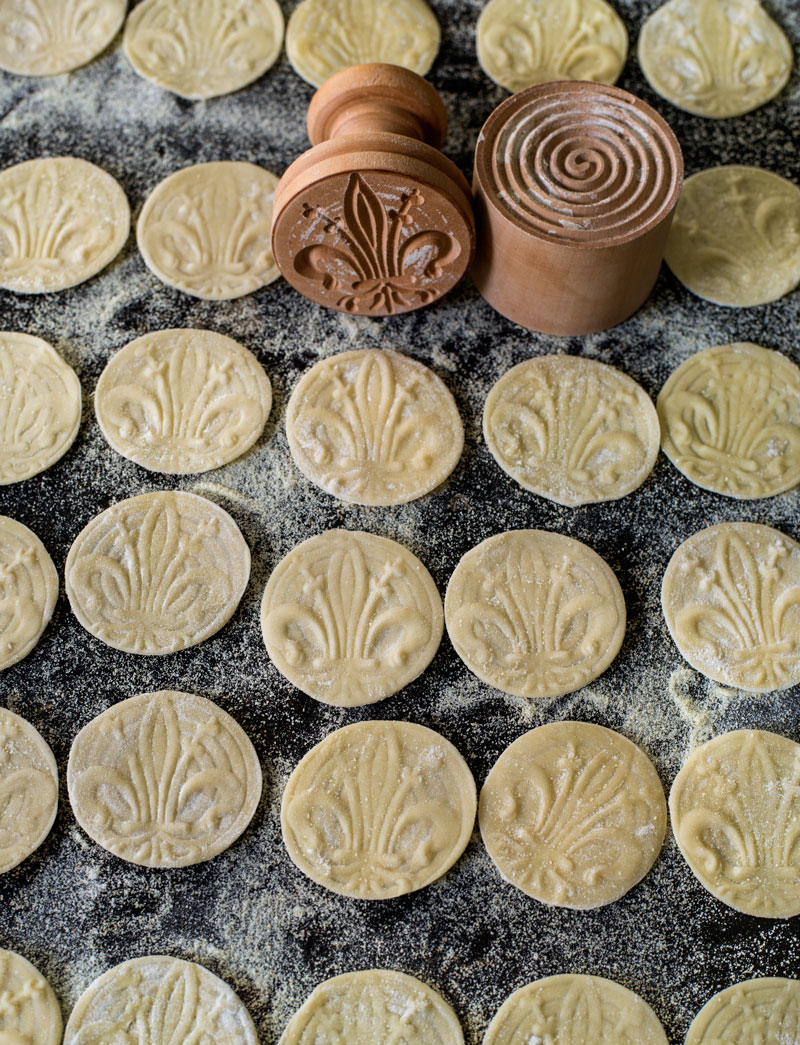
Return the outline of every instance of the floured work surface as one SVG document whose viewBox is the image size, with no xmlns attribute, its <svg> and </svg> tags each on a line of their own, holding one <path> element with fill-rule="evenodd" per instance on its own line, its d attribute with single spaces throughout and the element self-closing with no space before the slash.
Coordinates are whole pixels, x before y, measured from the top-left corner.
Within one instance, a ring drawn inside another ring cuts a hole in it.
<svg viewBox="0 0 800 1045">
<path fill-rule="evenodd" d="M 480 787 L 501 750 L 532 727 L 558 719 L 586 720 L 618 730 L 646 751 L 668 787 L 690 747 L 726 730 L 758 727 L 800 740 L 800 690 L 738 696 L 687 667 L 668 634 L 659 606 L 662 572 L 679 543 L 706 525 L 744 519 L 770 525 L 798 541 L 798 491 L 747 504 L 695 487 L 662 456 L 641 488 L 615 502 L 565 509 L 523 490 L 496 465 L 480 436 L 484 398 L 501 373 L 530 356 L 567 350 L 615 366 L 639 382 L 653 399 L 677 365 L 704 346 L 752 340 L 800 362 L 798 292 L 764 308 L 724 309 L 695 298 L 665 270 L 646 308 L 615 330 L 585 338 L 542 337 L 517 327 L 490 310 L 468 281 L 430 308 L 384 320 L 359 320 L 313 306 L 281 281 L 232 302 L 205 302 L 164 286 L 143 266 L 132 236 L 120 257 L 97 277 L 71 290 L 36 298 L 1 293 L 5 327 L 45 338 L 80 375 L 87 410 L 74 447 L 45 473 L 0 489 L 0 513 L 17 518 L 40 536 L 63 578 L 57 610 L 35 650 L 0 674 L 0 701 L 32 722 L 54 750 L 63 779 L 69 747 L 78 730 L 117 700 L 159 689 L 195 691 L 228 711 L 253 739 L 264 769 L 265 795 L 251 825 L 230 848 L 207 863 L 163 873 L 126 864 L 87 839 L 63 802 L 51 834 L 32 856 L 1 878 L 0 945 L 24 953 L 52 983 L 67 1014 L 90 981 L 117 963 L 144 953 L 164 953 L 199 962 L 230 984 L 251 1012 L 263 1045 L 274 1045 L 295 1011 L 325 978 L 357 969 L 396 968 L 430 983 L 458 1013 L 468 1045 L 477 1045 L 502 1000 L 529 981 L 565 971 L 606 976 L 639 993 L 663 1021 L 672 1045 L 681 1044 L 693 1017 L 716 991 L 753 976 L 794 976 L 800 963 L 796 921 L 762 923 L 725 907 L 696 881 L 670 836 L 651 872 L 619 902 L 588 912 L 546 908 L 500 880 L 477 836 L 443 879 L 407 896 L 370 904 L 339 897 L 306 879 L 285 854 L 279 828 L 280 794 L 291 770 L 309 749 L 337 727 L 377 717 L 417 722 L 441 732 L 465 757 Z M 400 542 L 426 563 L 442 595 L 457 560 L 480 541 L 505 529 L 537 528 L 560 531 L 591 546 L 613 568 L 625 595 L 629 622 L 620 654 L 597 681 L 567 697 L 530 701 L 502 695 L 470 674 L 445 638 L 430 667 L 405 689 L 374 707 L 335 709 L 300 694 L 271 664 L 259 632 L 260 599 L 270 571 L 301 540 L 333 527 L 368 530 Z M 254 86 L 204 104 L 185 102 L 138 78 L 118 50 L 59 81 L 0 77 L 3 163 L 76 152 L 119 179 L 136 213 L 153 185 L 181 166 L 224 159 L 252 162 L 278 174 L 307 146 L 303 118 L 312 91 L 282 59 Z M 203 493 L 233 516 L 253 554 L 252 580 L 229 624 L 200 646 L 161 658 L 141 658 L 111 649 L 83 632 L 62 593 L 67 548 L 83 526 L 111 504 L 149 490 L 174 488 Z M 343 504 L 300 478 L 283 433 L 287 398 L 301 374 L 326 354 L 366 347 L 393 347 L 432 368 L 452 391 L 465 424 L 466 450 L 449 481 L 419 501 L 380 509 Z M 264 434 L 243 458 L 200 476 L 163 476 L 146 471 L 110 450 L 88 409 L 96 382 L 111 353 L 147 331 L 182 326 L 218 330 L 253 351 L 273 381 L 275 404 Z M 678 111 L 648 90 L 633 58 L 618 83 L 654 104 L 679 133 L 690 172 L 724 162 L 762 166 L 800 183 L 800 85 L 795 78 L 777 100 L 745 117 L 713 123 Z M 430 78 L 443 93 L 452 120 L 446 151 L 471 177 L 472 149 L 484 117 L 507 95 L 482 75 L 473 54 L 476 8 L 461 0 L 434 4 L 448 33 Z M 656 3 L 616 0 L 632 40 Z M 799 50 L 800 13 L 778 0 L 769 8 Z"/>
</svg>

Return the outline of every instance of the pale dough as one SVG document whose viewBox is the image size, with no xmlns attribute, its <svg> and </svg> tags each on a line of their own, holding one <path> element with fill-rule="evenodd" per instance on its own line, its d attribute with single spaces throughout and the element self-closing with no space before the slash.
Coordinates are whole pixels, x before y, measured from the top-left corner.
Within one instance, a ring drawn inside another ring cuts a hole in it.
<svg viewBox="0 0 800 1045">
<path fill-rule="evenodd" d="M 596 976 L 562 974 L 535 981 L 515 991 L 503 1004 L 492 1021 L 483 1040 L 483 1045 L 527 1045 L 557 1043 L 563 1045 L 668 1045 L 668 1039 L 658 1018 L 646 1002 L 632 991 L 615 982 Z"/>
<path fill-rule="evenodd" d="M 232 92 L 256 80 L 274 64 L 281 52 L 284 30 L 283 14 L 276 0 L 193 0 L 188 11 L 186 0 L 145 0 L 133 8 L 126 23 L 123 44 L 125 52 L 136 72 L 160 86 L 188 99 L 205 99 Z"/>
<path fill-rule="evenodd" d="M 39 293 L 59 291 L 82 283 L 105 268 L 123 248 L 130 231 L 130 208 L 122 188 L 112 176 L 93 164 L 75 157 L 55 157 L 30 160 L 5 169 L 0 175 L 0 287 L 20 293 Z"/>
<path fill-rule="evenodd" d="M 434 490 L 454 470 L 463 450 L 463 428 L 453 396 L 435 373 L 417 361 L 392 350 L 364 349 L 340 353 L 317 362 L 297 383 L 287 406 L 286 429 L 291 453 L 299 470 L 318 486 L 342 500 L 368 505 L 402 504 Z"/>
<path fill-rule="evenodd" d="M 624 637 L 626 614 L 622 590 L 611 568 L 589 546 L 561 534 L 538 530 L 513 530 L 490 537 L 463 555 L 450 580 L 445 597 L 445 620 L 450 640 L 467 667 L 486 683 L 514 696 L 534 698 L 557 696 L 572 692 L 597 678 L 615 658 Z"/>
<path fill-rule="evenodd" d="M 614 368 L 592 360 L 566 355 L 550 355 L 526 360 L 505 373 L 491 389 L 484 408 L 483 429 L 488 448 L 501 467 L 524 488 L 565 506 L 575 506 L 620 498 L 638 488 L 652 471 L 659 451 L 660 431 L 657 413 L 650 398 L 636 382 Z"/>
<path fill-rule="evenodd" d="M 685 1045 L 780 1045 L 792 1045 L 800 1040 L 800 981 L 795 979 L 773 978 L 759 978 L 740 982 L 719 992 L 697 1013 L 686 1038 Z"/>
<path fill-rule="evenodd" d="M 252 1021 L 242 1002 L 226 983 L 200 965 L 168 956 L 143 956 L 121 963 L 94 980 L 78 1001 L 68 1020 L 63 1045 L 126 1041 L 132 1028 L 142 1028 L 143 1038 L 136 1029 L 136 1040 L 152 1045 L 258 1045 L 258 1037 Z"/>
<path fill-rule="evenodd" d="M 0 486 L 32 477 L 50 467 L 71 447 L 80 426 L 82 401 L 80 383 L 75 373 L 48 343 L 39 338 L 20 333 L 4 331 L 0 333 L 0 466 Z"/>
<path fill-rule="evenodd" d="M 478 60 L 485 73 L 495 82 L 513 92 L 535 84 L 556 80 L 581 80 L 612 84 L 618 79 L 627 58 L 628 35 L 624 24 L 613 8 L 603 0 L 489 0 L 479 16 L 476 33 Z"/>
<path fill-rule="evenodd" d="M 692 872 L 709 892 L 733 909 L 758 917 L 787 918 L 800 914 L 800 849 L 797 844 L 797 826 L 800 821 L 800 744 L 773 733 L 757 730 L 738 730 L 717 737 L 693 751 L 678 774 L 671 789 L 669 803 L 671 821 L 678 845 Z"/>
<path fill-rule="evenodd" d="M 501 755 L 490 772 L 480 794 L 479 820 L 481 835 L 492 860 L 506 880 L 539 901 L 561 907 L 584 909 L 599 907 L 619 899 L 647 874 L 661 849 L 667 824 L 666 800 L 656 770 L 641 750 L 625 737 L 605 727 L 581 722 L 568 721 L 545 724 L 519 737 Z"/>
<path fill-rule="evenodd" d="M 393 540 L 364 532 L 333 529 L 296 545 L 276 567 L 266 585 L 261 608 L 262 633 L 269 654 L 279 671 L 305 693 L 325 703 L 351 707 L 372 703 L 399 691 L 425 669 L 438 649 L 444 628 L 441 597 L 427 569 L 413 553 Z"/>
<path fill-rule="evenodd" d="M 261 435 L 273 402 L 270 381 L 255 356 L 235 340 L 213 331 L 190 329 L 171 329 L 145 334 L 126 345 L 110 359 L 99 380 L 95 395 L 95 408 L 102 432 L 115 450 L 145 468 L 163 473 L 184 474 L 203 472 L 228 463 L 247 451 Z"/>
<path fill-rule="evenodd" d="M 260 764 L 252 743 L 235 720 L 208 699 L 184 692 L 162 691 L 137 695 L 112 706 L 83 727 L 73 742 L 66 773 L 70 799 L 77 821 L 96 843 L 125 860 L 148 867 L 181 867 L 211 859 L 229 847 L 249 825 L 260 799 L 262 784 Z"/>
<path fill-rule="evenodd" d="M 0 707 L 0 874 L 7 872 L 20 863 L 38 848 L 48 835 L 56 816 L 58 800 L 58 776 L 56 762 L 49 746 L 29 722 L 5 708 Z M 2 1018 L 3 1008 L 0 1004 L 0 1041 L 2 1041 Z M 2 963 L 0 959 L 0 981 L 2 978 Z M 3 986 L 0 982 L 0 998 Z"/>
<path fill-rule="evenodd" d="M 372 1045 L 394 1043 L 405 1045 L 463 1045 L 463 1033 L 454 1012 L 438 993 L 416 978 L 393 970 L 372 969 L 339 975 L 318 985 L 291 1020 L 277 1045 L 317 1045 L 321 1042 L 345 1042 L 349 1045 Z"/>
<path fill-rule="evenodd" d="M 48 982 L 34 966 L 19 954 L 6 950 L 0 950 L 0 1040 L 8 1045 L 60 1045 L 62 1036 L 62 1020 L 59 1005 L 54 993 Z"/>
<path fill-rule="evenodd" d="M 72 543 L 65 565 L 66 589 L 74 615 L 89 632 L 108 645 L 132 654 L 167 654 L 196 645 L 217 632 L 233 614 L 246 588 L 250 569 L 250 551 L 240 531 L 229 514 L 208 499 L 182 491 L 161 491 L 138 495 L 116 503 L 90 521 Z"/>
<path fill-rule="evenodd" d="M 0 672 L 16 663 L 28 655 L 38 642 L 54 611 L 59 587 L 58 575 L 50 557 L 41 541 L 29 528 L 10 518 L 0 515 Z"/>
<path fill-rule="evenodd" d="M 120 29 L 127 9 L 127 0 L 0 0 L 0 68 L 16 74 L 39 76 L 58 75 L 85 65 L 104 50 Z"/>
<path fill-rule="evenodd" d="M 248 294 L 274 281 L 280 274 L 275 264 L 270 245 L 273 197 L 278 181 L 275 175 L 254 164 L 244 162 L 222 161 L 195 165 L 174 172 L 156 186 L 146 200 L 137 223 L 137 243 L 146 265 L 164 283 L 193 296 L 210 300 L 229 300 Z"/>
<path fill-rule="evenodd" d="M 659 395 L 657 405 L 663 433 L 662 448 L 674 465 L 690 480 L 700 486 L 731 497 L 747 499 L 768 497 L 789 490 L 800 482 L 800 369 L 784 355 L 749 342 L 710 347 L 686 359 L 670 376 Z"/>
<path fill-rule="evenodd" d="M 712 168 L 697 172 L 685 181 L 668 239 L 665 260 L 674 274 L 692 293 L 717 304 L 735 307 L 755 306 L 776 300 L 793 290 L 800 281 L 800 188 L 781 176 L 759 168 L 732 165 Z"/>
<path fill-rule="evenodd" d="M 292 861 L 312 880 L 340 895 L 372 900 L 399 896 L 422 888 L 444 875 L 462 854 L 470 838 L 476 814 L 476 789 L 470 770 L 456 748 L 441 735 L 421 725 L 398 721 L 367 721 L 340 728 L 310 750 L 292 772 L 282 797 L 281 816 L 283 839 Z"/>
<path fill-rule="evenodd" d="M 353 65 L 380 62 L 405 67 L 423 76 L 428 72 L 438 52 L 440 43 L 440 28 L 435 15 L 424 0 L 303 0 L 290 15 L 286 36 L 286 52 L 292 67 L 304 80 L 318 87 L 337 71 Z"/>
<path fill-rule="evenodd" d="M 695 534 L 678 547 L 669 563 L 662 583 L 662 607 L 669 631 L 684 659 L 705 676 L 723 684 L 755 692 L 781 690 L 800 682 L 800 544 L 769 526 L 745 522 L 716 524 Z"/>
<path fill-rule="evenodd" d="M 781 91 L 789 78 L 793 63 L 792 48 L 786 36 L 757 0 L 670 0 L 655 11 L 645 22 L 639 38 L 638 57 L 645 76 L 652 87 L 675 106 L 700 116 L 720 118 L 738 116 L 765 104 Z"/>
</svg>

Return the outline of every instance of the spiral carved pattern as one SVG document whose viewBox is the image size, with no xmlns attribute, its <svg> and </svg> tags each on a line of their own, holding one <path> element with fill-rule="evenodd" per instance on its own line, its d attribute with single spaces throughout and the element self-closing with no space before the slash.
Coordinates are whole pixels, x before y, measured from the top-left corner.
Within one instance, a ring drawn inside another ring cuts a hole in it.
<svg viewBox="0 0 800 1045">
<path fill-rule="evenodd" d="M 682 179 L 681 150 L 670 128 L 649 106 L 617 88 L 586 84 L 548 83 L 520 92 L 498 108 L 483 129 L 476 168 L 485 191 L 492 194 L 507 213 L 528 230 L 558 241 L 612 243 L 635 237 L 661 221 L 673 208 Z"/>
</svg>

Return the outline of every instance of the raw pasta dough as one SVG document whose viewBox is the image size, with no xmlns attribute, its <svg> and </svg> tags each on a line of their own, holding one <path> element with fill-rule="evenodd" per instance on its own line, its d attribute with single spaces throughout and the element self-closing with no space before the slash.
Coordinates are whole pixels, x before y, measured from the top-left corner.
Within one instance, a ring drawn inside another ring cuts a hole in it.
<svg viewBox="0 0 800 1045">
<path fill-rule="evenodd" d="M 19 954 L 6 950 L 0 950 L 0 996 L 2 1003 L 0 1010 L 0 1040 L 14 1045 L 60 1045 L 62 1034 L 62 1020 L 58 1002 L 50 985 L 34 966 Z"/>
<path fill-rule="evenodd" d="M 24 860 L 40 846 L 50 831 L 56 816 L 58 801 L 58 774 L 55 759 L 49 746 L 29 722 L 5 708 L 0 708 L 0 848 L 0 874 L 7 872 Z M 2 1041 L 4 1007 L 0 1005 L 0 1041 Z M 0 960 L 0 998 L 2 998 L 2 960 Z"/>
<path fill-rule="evenodd" d="M 84 0 L 79 5 L 73 0 L 0 0 L 0 68 L 22 75 L 46 76 L 64 73 L 86 64 L 103 51 L 116 35 L 123 22 L 127 6 L 126 0 Z"/>
<path fill-rule="evenodd" d="M 719 992 L 702 1008 L 693 1021 L 686 1038 L 685 1045 L 753 1045 L 789 1045 L 800 1040 L 800 981 L 794 979 L 774 978 L 759 978 L 740 982 Z"/>
<path fill-rule="evenodd" d="M 480 15 L 477 25 L 477 52 L 480 65 L 490 78 L 510 91 L 515 92 L 529 86 L 554 80 L 586 80 L 612 85 L 618 79 L 627 58 L 628 36 L 624 23 L 606 0 L 489 0 Z"/>
<path fill-rule="evenodd" d="M 257 79 L 275 63 L 282 47 L 284 28 L 283 14 L 276 0 L 192 0 L 189 6 L 186 0 L 145 0 L 133 8 L 125 26 L 124 49 L 133 67 L 140 75 L 162 87 L 188 99 L 206 99 L 235 91 Z"/>
<path fill-rule="evenodd" d="M 49 554 L 37 536 L 22 524 L 8 517 L 0 516 L 0 672 L 21 660 L 35 647 L 51 618 L 55 607 L 59 588 L 58 575 Z"/>
<path fill-rule="evenodd" d="M 786 36 L 757 0 L 669 0 L 647 19 L 640 34 L 638 54 L 641 67 L 650 85 L 672 104 L 697 115 L 718 118 L 738 116 L 765 104 L 783 89 L 791 73 L 793 58 L 791 46 Z"/>
</svg>

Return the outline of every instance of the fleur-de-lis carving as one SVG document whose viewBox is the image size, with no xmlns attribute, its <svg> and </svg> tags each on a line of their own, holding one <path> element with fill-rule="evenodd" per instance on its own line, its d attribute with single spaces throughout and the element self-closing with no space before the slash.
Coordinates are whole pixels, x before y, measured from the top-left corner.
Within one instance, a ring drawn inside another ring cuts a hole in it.
<svg viewBox="0 0 800 1045">
<path fill-rule="evenodd" d="M 113 707 L 87 725 L 74 743 L 68 770 L 70 796 L 79 822 L 98 843 L 124 859 L 147 866 L 181 866 L 212 858 L 232 843 L 248 824 L 260 796 L 260 771 L 254 750 L 237 724 L 209 701 L 189 694 L 165 692 L 137 696 Z"/>
<path fill-rule="evenodd" d="M 758 730 L 741 730 L 719 736 L 696 750 L 676 778 L 669 800 L 672 820 L 679 846 L 698 879 L 719 899 L 738 910 L 758 916 L 784 918 L 800 913 L 800 746 L 784 737 Z"/>
<path fill-rule="evenodd" d="M 87 62 L 111 40 L 124 18 L 126 7 L 124 0 L 14 0 L 0 10 L 0 52 L 8 55 L 2 66 L 30 74 L 52 75 L 75 68 Z"/>
<path fill-rule="evenodd" d="M 474 783 L 458 752 L 434 732 L 409 723 L 371 722 L 338 730 L 309 753 L 292 774 L 284 795 L 282 811 L 283 834 L 293 860 L 312 878 L 341 894 L 373 899 L 397 896 L 418 889 L 441 876 L 458 858 L 470 836 L 475 810 Z"/>
<path fill-rule="evenodd" d="M 0 515 L 0 671 L 18 662 L 34 647 L 53 613 L 58 592 L 58 576 L 49 555 L 39 539 L 26 527 L 12 519 Z"/>
<path fill-rule="evenodd" d="M 713 1045 L 717 1042 L 746 1042 L 750 1045 L 778 1045 L 785 1041 L 791 1042 L 800 1040 L 800 980 L 774 977 L 760 977 L 738 983 L 714 995 L 694 1019 L 686 1038 L 686 1045 Z"/>
<path fill-rule="evenodd" d="M 456 237 L 437 229 L 409 231 L 415 227 L 413 209 L 425 203 L 424 195 L 417 189 L 401 194 L 398 208 L 388 208 L 360 173 L 353 172 L 348 179 L 341 216 L 334 217 L 317 204 L 304 203 L 303 215 L 312 229 L 332 238 L 332 243 L 306 244 L 294 257 L 293 265 L 299 275 L 322 284 L 328 291 L 344 291 L 335 300 L 335 307 L 357 313 L 394 313 L 398 307 L 407 308 L 433 300 L 439 292 L 429 283 L 440 278 L 444 268 L 459 257 L 462 250 Z"/>
</svg>

